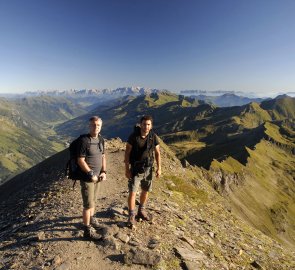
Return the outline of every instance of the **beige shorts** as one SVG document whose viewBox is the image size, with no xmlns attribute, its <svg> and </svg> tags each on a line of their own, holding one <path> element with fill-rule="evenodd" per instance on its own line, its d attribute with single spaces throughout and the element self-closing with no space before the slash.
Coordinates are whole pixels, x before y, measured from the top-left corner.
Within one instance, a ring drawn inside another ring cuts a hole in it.
<svg viewBox="0 0 295 270">
<path fill-rule="evenodd" d="M 128 180 L 128 187 L 130 192 L 137 192 L 140 186 L 143 191 L 145 191 L 150 192 L 152 189 L 152 167 L 148 167 L 144 173 L 138 173 Z"/>
<path fill-rule="evenodd" d="M 99 182 L 93 183 L 95 182 L 88 182 L 80 181 L 83 204 L 84 209 L 89 209 L 95 207 L 95 205 L 98 195 L 100 188 L 100 184 Z"/>
</svg>

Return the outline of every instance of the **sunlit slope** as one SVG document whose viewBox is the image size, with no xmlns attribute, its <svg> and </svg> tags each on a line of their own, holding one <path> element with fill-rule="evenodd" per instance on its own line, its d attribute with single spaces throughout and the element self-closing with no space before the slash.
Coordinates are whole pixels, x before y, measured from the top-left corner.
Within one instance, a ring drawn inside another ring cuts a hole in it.
<svg viewBox="0 0 295 270">
<path fill-rule="evenodd" d="M 295 164 L 294 151 L 295 147 L 294 140 L 282 136 L 277 125 L 266 123 L 264 126 L 266 135 L 253 149 L 247 148 L 249 156 L 245 166 L 230 157 L 222 162 L 215 160 L 212 163 L 210 170 L 214 177 L 212 178 L 215 186 L 228 198 L 235 212 L 249 223 L 266 234 L 280 240 L 285 244 L 295 246 Z"/>
<path fill-rule="evenodd" d="M 0 149 L 1 153 L 0 160 L 0 182 L 4 181 L 18 173 L 19 173 L 56 152 L 64 148 L 64 144 L 56 135 L 53 129 L 54 125 L 85 112 L 73 103 L 63 98 L 56 98 L 44 96 L 33 97 L 11 100 L 0 98 Z"/>
<path fill-rule="evenodd" d="M 87 130 L 87 122 L 89 117 L 94 114 L 100 115 L 103 120 L 103 125 L 102 134 L 107 137 L 119 137 L 126 140 L 131 131 L 142 115 L 149 114 L 154 117 L 154 129 L 163 139 L 163 140 L 173 148 L 179 158 L 188 160 L 192 164 L 204 167 L 208 169 L 211 163 L 215 159 L 222 161 L 230 155 L 244 164 L 247 162 L 248 153 L 245 147 L 252 148 L 266 135 L 264 132 L 264 123 L 273 121 L 271 109 L 267 110 L 263 109 L 261 105 L 254 102 L 241 106 L 221 108 L 193 99 L 168 93 L 158 93 L 138 97 L 128 97 L 117 103 L 117 105 L 106 108 L 99 107 L 87 114 L 67 122 L 61 125 L 57 128 L 57 132 L 62 135 L 75 137 Z M 280 132 L 285 132 L 288 137 L 292 130 L 292 124 L 288 123 L 287 115 L 283 114 L 278 118 L 286 123 L 278 123 L 280 126 Z M 283 97 L 284 104 L 294 103 L 294 99 L 289 97 Z M 291 116 L 295 108 L 291 107 L 287 110 Z"/>
<path fill-rule="evenodd" d="M 120 137 L 125 140 L 135 124 L 139 122 L 141 116 L 145 114 L 149 114 L 153 116 L 155 120 L 155 128 L 160 135 L 171 130 L 178 130 L 185 126 L 189 128 L 189 120 L 185 121 L 187 118 L 194 117 L 200 111 L 199 106 L 201 106 L 196 100 L 164 92 L 162 93 L 153 93 L 153 94 L 136 97 L 129 96 L 117 101 L 115 105 L 107 108 L 99 106 L 90 112 L 82 116 L 60 125 L 56 129 L 59 134 L 66 136 L 76 136 L 84 132 L 87 128 L 88 123 L 87 122 L 91 115 L 98 115 L 102 117 L 103 121 L 103 128 L 102 133 L 107 137 Z M 175 120 L 178 123 L 175 125 Z"/>
<path fill-rule="evenodd" d="M 64 121 L 85 113 L 87 111 L 79 105 L 75 104 L 69 100 L 63 97 L 39 96 L 35 97 L 28 97 L 15 101 L 15 106 L 21 113 L 24 116 L 35 122 L 51 122 Z"/>
<path fill-rule="evenodd" d="M 287 95 L 281 95 L 283 96 L 279 96 L 275 99 L 264 101 L 261 104 L 261 108 L 268 111 L 270 115 L 271 115 L 273 120 L 294 119 L 295 119 L 295 98 L 288 97 Z"/>
<path fill-rule="evenodd" d="M 54 144 L 34 134 L 30 133 L 25 129 L 17 126 L 9 120 L 2 117 L 0 119 L 0 153 L 1 151 L 0 160 L 0 174 L 1 182 L 14 175 L 21 172 L 25 169 L 30 168 L 34 164 L 41 161 L 45 158 L 55 153 Z"/>
</svg>

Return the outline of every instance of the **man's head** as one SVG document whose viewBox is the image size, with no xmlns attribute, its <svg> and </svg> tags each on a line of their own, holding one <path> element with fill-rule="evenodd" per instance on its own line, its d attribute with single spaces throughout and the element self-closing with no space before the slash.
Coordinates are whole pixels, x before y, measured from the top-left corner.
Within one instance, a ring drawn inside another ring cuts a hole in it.
<svg viewBox="0 0 295 270">
<path fill-rule="evenodd" d="M 102 119 L 100 117 L 96 116 L 92 116 L 89 120 L 89 125 L 90 135 L 93 137 L 97 137 L 101 130 L 102 124 Z"/>
<path fill-rule="evenodd" d="M 142 117 L 140 121 L 141 133 L 142 131 L 143 135 L 147 135 L 152 128 L 153 120 L 151 116 L 150 115 L 146 115 Z"/>
</svg>

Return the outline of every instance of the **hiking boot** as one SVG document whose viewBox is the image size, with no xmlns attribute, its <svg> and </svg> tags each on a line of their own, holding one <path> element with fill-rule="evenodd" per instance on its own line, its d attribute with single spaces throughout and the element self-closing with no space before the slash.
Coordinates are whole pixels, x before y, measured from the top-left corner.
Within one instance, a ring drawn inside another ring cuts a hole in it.
<svg viewBox="0 0 295 270">
<path fill-rule="evenodd" d="M 84 236 L 83 234 L 84 239 L 89 240 L 101 240 L 102 238 L 102 236 L 96 233 L 95 227 L 94 229 L 92 226 L 85 226 L 84 231 Z"/>
<path fill-rule="evenodd" d="M 139 221 L 140 219 L 144 221 L 151 221 L 152 219 L 151 215 L 147 213 L 145 209 L 143 208 L 142 208 L 138 210 L 137 216 L 136 216 Z"/>
<path fill-rule="evenodd" d="M 98 220 L 96 220 L 98 219 L 92 216 L 91 218 L 90 216 L 90 225 L 96 229 L 102 228 L 101 227 L 101 226 Z"/>
<path fill-rule="evenodd" d="M 136 221 L 135 220 L 135 214 L 131 214 L 130 216 L 129 214 L 128 223 L 127 221 L 127 226 L 131 228 L 134 226 Z"/>
</svg>

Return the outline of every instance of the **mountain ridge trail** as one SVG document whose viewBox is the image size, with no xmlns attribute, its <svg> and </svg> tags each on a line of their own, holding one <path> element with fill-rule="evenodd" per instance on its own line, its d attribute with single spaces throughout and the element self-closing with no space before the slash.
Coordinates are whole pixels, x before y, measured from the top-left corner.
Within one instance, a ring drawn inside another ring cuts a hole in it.
<svg viewBox="0 0 295 270">
<path fill-rule="evenodd" d="M 230 209 L 225 209 L 222 198 L 203 180 L 202 171 L 193 167 L 185 169 L 175 157 L 166 148 L 162 148 L 163 166 L 163 177 L 154 179 L 154 189 L 151 195 L 146 209 L 155 216 L 153 223 L 137 222 L 135 229 L 126 228 L 127 214 L 128 181 L 124 174 L 124 154 L 125 144 L 118 138 L 106 141 L 107 157 L 107 180 L 102 182 L 95 215 L 100 222 L 102 227 L 98 231 L 102 236 L 102 241 L 85 241 L 83 237 L 82 214 L 82 201 L 79 181 L 73 189 L 73 181 L 64 178 L 64 169 L 68 154 L 68 149 L 44 161 L 0 188 L 1 203 L 0 238 L 0 270 L 15 269 L 98 270 L 132 269 L 137 270 L 150 269 L 165 270 L 190 269 L 295 269 L 294 250 L 286 250 L 277 242 L 243 223 L 232 215 Z"/>
</svg>

